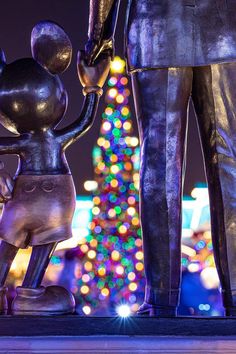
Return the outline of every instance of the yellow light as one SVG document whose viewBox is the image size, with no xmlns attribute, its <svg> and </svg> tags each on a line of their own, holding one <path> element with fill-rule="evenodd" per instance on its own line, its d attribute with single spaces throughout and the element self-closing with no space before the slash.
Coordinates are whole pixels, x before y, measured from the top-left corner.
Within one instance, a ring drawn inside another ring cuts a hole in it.
<svg viewBox="0 0 236 354">
<path fill-rule="evenodd" d="M 87 191 L 93 191 L 97 189 L 98 185 L 99 184 L 95 181 L 88 181 L 90 180 L 84 182 L 84 189 Z"/>
<path fill-rule="evenodd" d="M 105 288 L 104 287 L 101 291 L 101 294 L 104 296 L 108 296 L 109 294 L 109 289 Z"/>
<path fill-rule="evenodd" d="M 88 261 L 84 264 L 84 269 L 88 272 L 92 271 L 93 267 L 92 263 Z"/>
<path fill-rule="evenodd" d="M 105 114 L 109 116 L 112 115 L 113 111 L 113 110 L 111 107 L 107 107 L 105 110 Z"/>
<path fill-rule="evenodd" d="M 211 232 L 209 231 L 205 231 L 203 234 L 204 238 L 207 239 L 211 239 Z"/>
<path fill-rule="evenodd" d="M 125 225 L 121 225 L 118 229 L 120 234 L 125 234 L 127 231 L 127 227 Z"/>
<path fill-rule="evenodd" d="M 85 243 L 83 246 L 82 244 L 80 248 L 83 253 L 86 253 L 89 249 L 89 248 Z"/>
<path fill-rule="evenodd" d="M 138 145 L 139 141 L 137 137 L 131 137 L 130 144 L 130 145 L 134 147 Z"/>
<path fill-rule="evenodd" d="M 123 266 L 117 266 L 116 269 L 116 273 L 120 275 L 122 275 L 124 272 L 124 270 Z"/>
<path fill-rule="evenodd" d="M 118 181 L 115 179 L 113 179 L 110 183 L 110 185 L 114 188 L 116 188 L 118 185 Z"/>
<path fill-rule="evenodd" d="M 133 176 L 133 180 L 135 181 L 139 181 L 139 173 L 134 173 Z"/>
<path fill-rule="evenodd" d="M 98 165 L 98 169 L 100 170 L 104 170 L 105 168 L 105 164 L 103 162 L 99 162 Z"/>
<path fill-rule="evenodd" d="M 96 195 L 93 199 L 93 203 L 96 205 L 99 205 L 101 201 L 99 197 L 97 196 Z"/>
<path fill-rule="evenodd" d="M 81 293 L 85 295 L 86 294 L 88 294 L 90 289 L 89 288 L 87 285 L 83 285 L 80 290 Z"/>
<path fill-rule="evenodd" d="M 189 272 L 193 273 L 198 271 L 199 269 L 199 264 L 197 263 L 190 263 L 188 266 L 188 268 Z"/>
<path fill-rule="evenodd" d="M 98 243 L 96 239 L 92 239 L 90 242 L 90 246 L 94 248 L 96 248 Z"/>
<path fill-rule="evenodd" d="M 122 94 L 118 94 L 120 95 L 117 95 L 116 100 L 118 104 L 120 104 L 124 102 L 124 96 Z"/>
<path fill-rule="evenodd" d="M 120 58 L 121 57 L 116 56 L 112 62 L 111 63 L 111 72 L 114 73 L 114 72 L 119 73 L 123 73 L 125 69 L 125 61 Z"/>
<path fill-rule="evenodd" d="M 135 265 L 136 270 L 141 271 L 145 268 L 144 267 L 143 263 L 139 262 Z"/>
<path fill-rule="evenodd" d="M 143 252 L 141 251 L 137 251 L 139 252 L 136 252 L 135 256 L 137 260 L 142 260 L 143 258 Z"/>
<path fill-rule="evenodd" d="M 96 224 L 94 222 L 90 222 L 92 223 L 89 223 L 89 229 L 92 230 L 95 228 Z"/>
<path fill-rule="evenodd" d="M 107 140 L 106 139 L 103 145 L 104 148 L 107 149 L 110 147 L 110 142 Z"/>
<path fill-rule="evenodd" d="M 196 199 L 197 197 L 197 192 L 198 192 L 197 188 L 194 188 L 191 192 L 191 194 L 192 198 Z"/>
<path fill-rule="evenodd" d="M 85 283 L 90 281 L 90 276 L 88 274 L 84 274 L 82 277 L 82 281 L 85 282 Z"/>
<path fill-rule="evenodd" d="M 116 213 L 114 209 L 109 209 L 108 214 L 109 217 L 112 218 L 116 216 Z"/>
<path fill-rule="evenodd" d="M 99 276 L 104 276 L 106 273 L 106 269 L 104 267 L 100 267 L 102 268 L 99 268 L 98 272 Z"/>
<path fill-rule="evenodd" d="M 103 146 L 103 145 L 105 141 L 105 139 L 101 137 L 101 139 L 100 137 L 97 141 L 97 143 L 99 146 Z"/>
<path fill-rule="evenodd" d="M 124 122 L 123 127 L 125 130 L 130 130 L 132 126 L 130 122 Z"/>
<path fill-rule="evenodd" d="M 114 252 L 113 250 L 111 254 L 112 260 L 117 261 L 120 259 L 120 253 L 118 251 L 114 250 Z"/>
<path fill-rule="evenodd" d="M 188 246 L 184 245 L 181 245 L 181 249 L 182 253 L 183 253 L 190 257 L 194 257 L 196 255 L 196 251 L 192 248 Z"/>
<path fill-rule="evenodd" d="M 133 217 L 131 223 L 132 221 L 132 225 L 136 226 L 139 225 L 139 219 L 137 217 Z"/>
<path fill-rule="evenodd" d="M 109 122 L 104 122 L 102 126 L 102 129 L 105 131 L 109 131 L 111 128 L 111 123 Z"/>
<path fill-rule="evenodd" d="M 86 305 L 85 307 L 84 305 L 82 309 L 85 314 L 85 315 L 89 315 L 91 312 L 91 308 L 90 307 Z"/>
<path fill-rule="evenodd" d="M 200 278 L 203 284 L 206 289 L 211 289 L 218 288 L 219 284 L 219 280 L 217 272 L 215 267 L 207 267 L 201 271 Z"/>
<path fill-rule="evenodd" d="M 128 215 L 133 216 L 136 212 L 135 208 L 133 207 L 129 207 L 127 210 Z"/>
<path fill-rule="evenodd" d="M 131 282 L 132 281 L 136 278 L 136 276 L 134 272 L 130 272 L 129 274 L 128 272 L 128 278 Z"/>
<path fill-rule="evenodd" d="M 113 162 L 117 162 L 118 160 L 118 159 L 117 155 L 114 154 L 110 156 L 110 161 Z"/>
<path fill-rule="evenodd" d="M 112 98 L 115 98 L 116 97 L 118 93 L 117 89 L 113 88 L 108 91 L 108 95 Z"/>
<path fill-rule="evenodd" d="M 99 207 L 96 207 L 92 208 L 92 211 L 93 215 L 98 215 L 100 212 L 100 208 Z"/>
<path fill-rule="evenodd" d="M 118 119 L 117 119 L 114 124 L 116 128 L 121 128 L 122 126 L 122 122 Z"/>
<path fill-rule="evenodd" d="M 127 116 L 128 115 L 130 111 L 128 107 L 124 107 L 121 109 L 121 113 L 123 116 Z"/>
<path fill-rule="evenodd" d="M 136 291 L 137 289 L 137 284 L 133 282 L 128 285 L 130 286 L 128 286 L 130 291 Z"/>
<path fill-rule="evenodd" d="M 96 257 L 96 252 L 94 250 L 90 250 L 87 255 L 88 255 L 88 258 L 93 259 Z"/>
<path fill-rule="evenodd" d="M 120 168 L 119 170 L 119 166 L 115 165 L 113 165 L 110 169 L 111 173 L 115 174 L 119 172 Z"/>
<path fill-rule="evenodd" d="M 85 243 L 86 241 L 85 237 L 82 237 L 82 238 L 78 240 L 78 245 L 81 245 Z M 90 228 L 90 227 L 89 226 L 89 228 Z"/>
</svg>

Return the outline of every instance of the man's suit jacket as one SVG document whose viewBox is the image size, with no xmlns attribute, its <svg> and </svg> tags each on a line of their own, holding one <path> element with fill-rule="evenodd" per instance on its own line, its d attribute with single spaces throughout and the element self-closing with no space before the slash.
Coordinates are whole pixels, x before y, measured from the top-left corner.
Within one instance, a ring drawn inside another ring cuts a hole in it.
<svg viewBox="0 0 236 354">
<path fill-rule="evenodd" d="M 195 66 L 226 62 L 231 62 L 236 61 L 236 0 L 129 0 L 128 5 L 125 35 L 127 60 L 129 71 L 133 71 L 145 68 L 156 68 L 186 66 Z"/>
</svg>

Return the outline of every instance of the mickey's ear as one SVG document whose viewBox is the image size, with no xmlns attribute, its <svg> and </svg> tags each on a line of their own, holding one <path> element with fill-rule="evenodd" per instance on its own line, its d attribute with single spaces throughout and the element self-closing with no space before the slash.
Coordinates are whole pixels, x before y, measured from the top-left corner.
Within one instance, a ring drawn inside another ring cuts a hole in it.
<svg viewBox="0 0 236 354">
<path fill-rule="evenodd" d="M 0 75 L 3 69 L 6 64 L 6 60 L 5 55 L 2 49 L 0 47 Z"/>
<path fill-rule="evenodd" d="M 49 21 L 42 21 L 37 24 L 33 29 L 31 35 L 31 49 L 33 58 L 49 71 L 52 74 L 58 74 L 64 72 L 68 67 L 71 61 L 72 53 L 72 46 L 70 41 L 68 37 L 64 31 L 60 26 L 53 22 Z"/>
</svg>

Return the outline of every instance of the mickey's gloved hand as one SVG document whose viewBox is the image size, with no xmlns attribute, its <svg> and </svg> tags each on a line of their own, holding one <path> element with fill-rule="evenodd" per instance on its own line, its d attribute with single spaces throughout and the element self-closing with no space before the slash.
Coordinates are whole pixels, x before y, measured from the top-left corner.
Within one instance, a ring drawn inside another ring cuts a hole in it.
<svg viewBox="0 0 236 354">
<path fill-rule="evenodd" d="M 12 198 L 12 194 L 14 183 L 13 179 L 5 169 L 4 167 L 4 163 L 0 161 L 0 202 L 3 203 L 7 202 L 8 201 Z"/>
<path fill-rule="evenodd" d="M 98 94 L 102 94 L 102 88 L 107 78 L 110 68 L 111 57 L 106 55 L 104 56 L 101 54 L 97 60 L 95 61 L 93 65 L 88 65 L 84 51 L 79 51 L 78 54 L 77 65 L 78 71 L 78 75 L 81 83 L 84 88 L 83 91 L 85 95 L 92 92 L 97 92 Z"/>
</svg>

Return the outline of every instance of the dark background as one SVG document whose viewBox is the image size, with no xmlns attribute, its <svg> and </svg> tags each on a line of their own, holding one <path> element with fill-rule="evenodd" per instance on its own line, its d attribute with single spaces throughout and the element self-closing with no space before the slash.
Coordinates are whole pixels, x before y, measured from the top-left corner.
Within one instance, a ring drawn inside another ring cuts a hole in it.
<svg viewBox="0 0 236 354">
<path fill-rule="evenodd" d="M 69 104 L 67 113 L 63 125 L 67 124 L 79 115 L 83 99 L 80 83 L 77 77 L 76 66 L 76 60 L 77 50 L 83 48 L 86 41 L 87 35 L 89 4 L 89 0 L 43 0 L 39 1 L 33 0 L 7 0 L 1 1 L 0 22 L 0 46 L 5 52 L 8 63 L 22 57 L 31 56 L 30 47 L 30 36 L 32 28 L 38 21 L 45 19 L 56 21 L 65 29 L 71 40 L 74 52 L 71 65 L 67 71 L 61 76 L 69 96 Z M 92 161 L 92 149 L 98 137 L 101 120 L 101 114 L 105 106 L 104 99 L 102 99 L 100 105 L 96 121 L 91 130 L 67 151 L 67 156 L 75 182 L 76 188 L 78 194 L 85 194 L 83 184 L 86 179 L 94 179 Z M 189 194 L 195 183 L 205 181 L 200 145 L 198 137 L 198 133 L 192 108 L 190 105 L 189 135 L 188 138 L 187 161 L 187 170 L 185 182 L 185 193 Z M 120 10 L 116 35 L 116 54 L 123 57 L 123 30 L 125 19 L 125 12 L 127 0 L 122 0 Z M 10 172 L 14 174 L 17 164 L 17 157 L 13 156 L 5 156 L 1 158 Z M 135 134 L 138 134 L 136 125 L 132 99 L 130 103 L 132 108 Z M 4 128 L 0 127 L 0 135 L 11 135 Z"/>
</svg>

